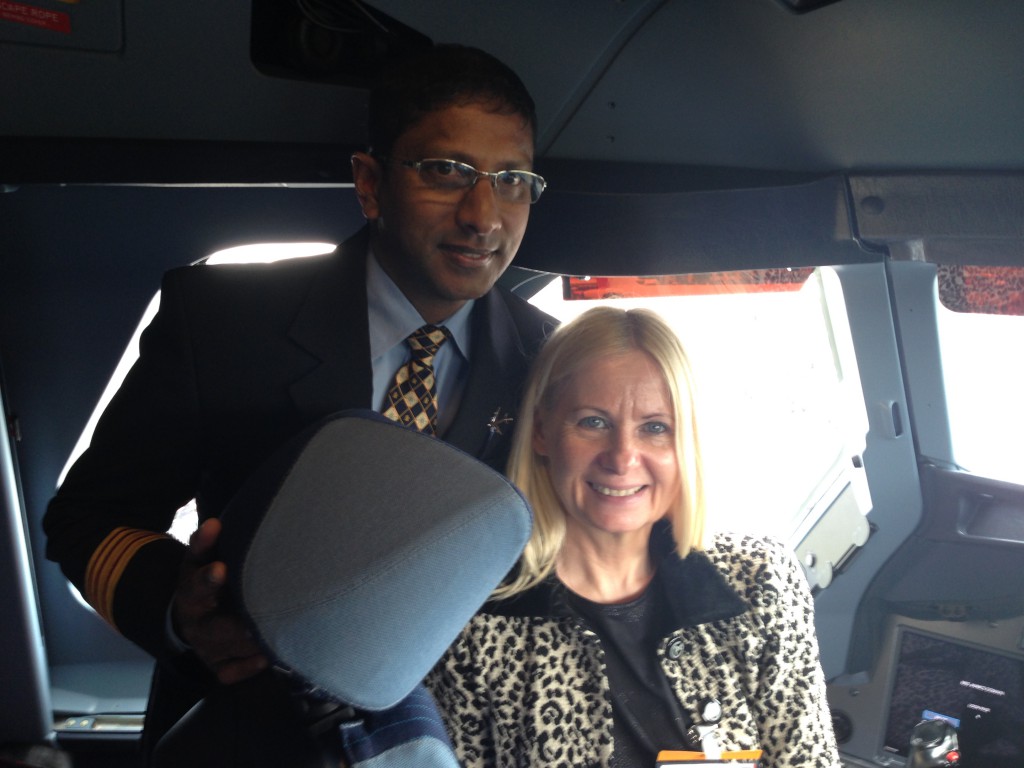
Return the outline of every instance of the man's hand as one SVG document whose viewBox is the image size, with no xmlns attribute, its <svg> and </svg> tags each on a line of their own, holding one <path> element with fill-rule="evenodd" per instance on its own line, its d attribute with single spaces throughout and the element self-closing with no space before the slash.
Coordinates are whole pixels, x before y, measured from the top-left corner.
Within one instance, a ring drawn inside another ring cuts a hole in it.
<svg viewBox="0 0 1024 768">
<path fill-rule="evenodd" d="M 217 677 L 222 684 L 233 684 L 253 676 L 267 667 L 268 662 L 242 619 L 227 606 L 228 596 L 225 586 L 227 568 L 224 562 L 212 560 L 214 548 L 221 529 L 220 520 L 211 519 L 204 522 L 192 535 L 172 604 L 172 619 L 175 630 L 183 641 L 189 645 L 200 659 Z"/>
</svg>

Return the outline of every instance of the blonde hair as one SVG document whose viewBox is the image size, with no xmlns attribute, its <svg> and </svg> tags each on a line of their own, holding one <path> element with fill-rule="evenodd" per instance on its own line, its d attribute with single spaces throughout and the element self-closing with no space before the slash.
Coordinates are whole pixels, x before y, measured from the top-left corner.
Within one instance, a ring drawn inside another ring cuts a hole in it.
<svg viewBox="0 0 1024 768">
<path fill-rule="evenodd" d="M 583 367 L 595 359 L 639 350 L 649 355 L 663 375 L 672 402 L 675 424 L 675 452 L 681 480 L 680 496 L 667 513 L 679 557 L 703 546 L 706 510 L 705 496 L 694 403 L 694 384 L 690 364 L 678 336 L 656 313 L 643 309 L 626 310 L 597 306 L 555 330 L 545 343 L 533 365 L 519 411 L 518 426 L 513 440 L 507 475 L 519 487 L 534 508 L 534 523 L 531 536 L 520 558 L 516 572 L 493 593 L 495 598 L 508 598 L 543 581 L 552 572 L 565 536 L 565 511 L 555 491 L 546 464 L 533 450 L 533 437 L 538 415 L 550 412 L 567 384 Z"/>
</svg>

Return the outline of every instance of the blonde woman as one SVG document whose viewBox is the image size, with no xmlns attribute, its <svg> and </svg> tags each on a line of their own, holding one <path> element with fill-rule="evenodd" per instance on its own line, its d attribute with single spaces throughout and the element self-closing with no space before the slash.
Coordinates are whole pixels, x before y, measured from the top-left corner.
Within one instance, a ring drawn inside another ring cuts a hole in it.
<svg viewBox="0 0 1024 768">
<path fill-rule="evenodd" d="M 771 540 L 724 534 L 705 538 L 705 506 L 691 370 L 675 333 L 652 312 L 597 307 L 555 331 L 536 360 L 521 410 L 508 474 L 533 504 L 536 526 L 516 569 L 464 631 L 428 678 L 463 766 L 653 766 L 659 750 L 701 749 L 691 734 L 710 734 L 721 750 L 762 749 L 765 768 L 830 768 L 839 764 L 813 628 L 813 602 L 801 571 L 786 548 Z"/>
</svg>

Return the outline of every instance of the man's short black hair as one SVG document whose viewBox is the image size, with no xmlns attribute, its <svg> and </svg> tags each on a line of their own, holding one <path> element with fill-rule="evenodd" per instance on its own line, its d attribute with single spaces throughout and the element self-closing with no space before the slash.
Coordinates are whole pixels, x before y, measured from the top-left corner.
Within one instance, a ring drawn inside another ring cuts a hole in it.
<svg viewBox="0 0 1024 768">
<path fill-rule="evenodd" d="M 453 105 L 480 103 L 493 106 L 494 111 L 502 114 L 521 115 L 536 140 L 536 114 L 533 99 L 515 72 L 492 55 L 477 48 L 455 44 L 439 44 L 394 58 L 384 68 L 370 92 L 369 103 L 369 139 L 371 152 L 386 156 L 398 138 L 426 114 Z"/>
</svg>

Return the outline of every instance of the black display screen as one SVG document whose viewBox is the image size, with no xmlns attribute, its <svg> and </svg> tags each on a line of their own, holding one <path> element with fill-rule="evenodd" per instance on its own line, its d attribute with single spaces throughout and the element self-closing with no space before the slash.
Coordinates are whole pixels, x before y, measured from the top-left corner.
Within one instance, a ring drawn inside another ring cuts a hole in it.
<svg viewBox="0 0 1024 768">
<path fill-rule="evenodd" d="M 963 768 L 1021 768 L 1024 764 L 1024 659 L 981 650 L 960 643 L 903 628 L 899 641 L 898 657 L 890 694 L 883 750 L 887 753 L 907 757 L 911 731 L 923 719 L 944 719 L 956 726 Z"/>
</svg>

